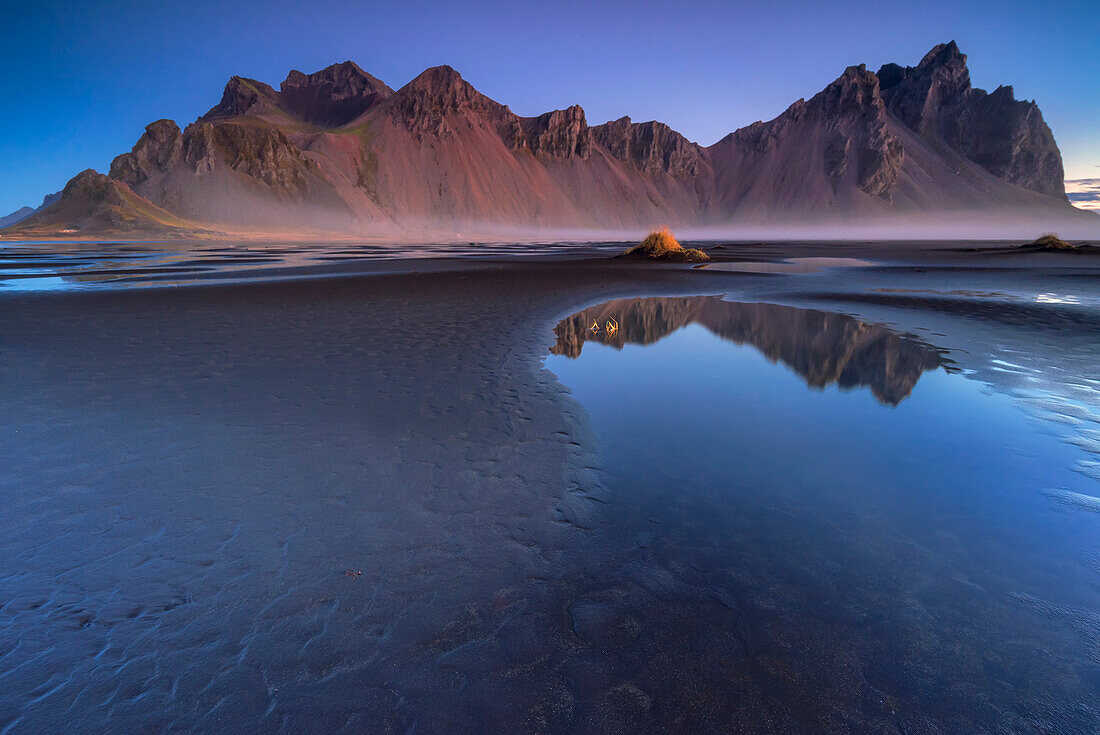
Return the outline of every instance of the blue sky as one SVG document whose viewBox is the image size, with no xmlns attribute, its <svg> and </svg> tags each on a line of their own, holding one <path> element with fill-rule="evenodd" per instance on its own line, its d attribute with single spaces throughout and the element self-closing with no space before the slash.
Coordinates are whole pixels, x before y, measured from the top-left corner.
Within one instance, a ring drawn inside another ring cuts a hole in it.
<svg viewBox="0 0 1100 735">
<path fill-rule="evenodd" d="M 127 1 L 98 3 L 44 2 L 6 3 L 0 26 L 0 214 L 37 202 L 83 168 L 106 170 L 113 156 L 130 149 L 149 121 L 167 117 L 186 125 L 217 102 L 227 78 L 237 73 L 278 85 L 292 67 L 309 72 L 349 58 L 397 89 L 429 65 L 451 64 L 481 91 L 526 116 L 581 103 L 591 124 L 629 114 L 635 120 L 660 119 L 705 146 L 742 125 L 776 116 L 797 98 L 812 96 L 851 64 L 866 63 L 872 70 L 889 61 L 913 65 L 935 43 L 955 39 L 967 55 L 974 84 L 988 89 L 1012 83 L 1018 97 L 1037 100 L 1062 149 L 1069 179 L 1100 176 L 1100 1 L 1062 2 L 841 2 L 829 4 L 807 0 L 736 2 L 438 2 L 207 2 L 160 3 Z"/>
</svg>

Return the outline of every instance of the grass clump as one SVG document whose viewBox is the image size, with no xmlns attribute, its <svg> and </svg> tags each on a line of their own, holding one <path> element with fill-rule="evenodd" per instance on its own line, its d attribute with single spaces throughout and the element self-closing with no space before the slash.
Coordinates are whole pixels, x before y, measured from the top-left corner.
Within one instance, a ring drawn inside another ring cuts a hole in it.
<svg viewBox="0 0 1100 735">
<path fill-rule="evenodd" d="M 652 260 L 658 260 L 674 262 L 697 262 L 710 260 L 709 256 L 701 250 L 683 247 L 667 228 L 662 228 L 649 234 L 640 244 L 629 249 L 623 253 L 622 257 L 642 258 Z"/>
<path fill-rule="evenodd" d="M 1076 246 L 1059 238 L 1056 234 L 1050 233 L 1046 233 L 1034 241 L 1023 246 L 1024 248 L 1041 250 L 1046 251 L 1068 251 L 1077 250 Z"/>
</svg>

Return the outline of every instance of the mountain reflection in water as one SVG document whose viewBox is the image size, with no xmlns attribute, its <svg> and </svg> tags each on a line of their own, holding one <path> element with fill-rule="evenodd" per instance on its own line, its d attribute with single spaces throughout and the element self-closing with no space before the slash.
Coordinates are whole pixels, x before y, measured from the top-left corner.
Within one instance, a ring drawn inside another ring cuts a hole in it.
<svg viewBox="0 0 1100 735">
<path fill-rule="evenodd" d="M 550 352 L 572 358 L 579 356 L 585 342 L 591 340 L 621 349 L 626 344 L 651 344 L 689 324 L 698 323 L 725 340 L 754 346 L 772 361 L 782 362 L 802 377 L 810 387 L 822 388 L 834 383 L 843 389 L 866 385 L 881 403 L 894 406 L 909 395 L 924 372 L 951 365 L 937 349 L 910 336 L 898 335 L 883 325 L 865 322 L 840 314 L 761 303 L 735 303 L 712 296 L 660 297 L 617 300 L 586 309 L 562 320 L 554 329 L 557 339 Z M 609 333 L 606 326 L 610 320 L 619 325 Z"/>
</svg>

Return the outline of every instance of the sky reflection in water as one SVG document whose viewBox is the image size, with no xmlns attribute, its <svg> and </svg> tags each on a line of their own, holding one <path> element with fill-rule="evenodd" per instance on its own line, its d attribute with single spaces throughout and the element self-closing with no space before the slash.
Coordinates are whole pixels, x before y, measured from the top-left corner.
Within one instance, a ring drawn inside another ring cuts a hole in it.
<svg viewBox="0 0 1100 735">
<path fill-rule="evenodd" d="M 920 342 L 842 315 L 779 306 L 729 304 L 713 297 L 613 301 L 562 320 L 548 365 L 586 410 L 597 433 L 611 496 L 609 532 L 634 537 L 654 564 L 698 572 L 719 598 L 731 595 L 755 646 L 797 668 L 797 656 L 829 657 L 832 645 L 849 648 L 865 682 L 898 697 L 950 699 L 977 690 L 993 708 L 1025 706 L 1029 696 L 1076 698 L 1093 687 L 1100 649 L 1095 572 L 1087 563 L 1096 541 L 1096 483 L 1080 471 L 1081 452 L 1048 421 L 1038 421 L 1007 396 L 961 374 L 939 351 Z M 577 333 L 576 326 L 613 312 L 623 325 L 618 335 Z M 806 618 L 852 622 L 838 629 L 827 625 L 804 640 Z M 791 652 L 792 636 L 807 652 Z"/>
</svg>

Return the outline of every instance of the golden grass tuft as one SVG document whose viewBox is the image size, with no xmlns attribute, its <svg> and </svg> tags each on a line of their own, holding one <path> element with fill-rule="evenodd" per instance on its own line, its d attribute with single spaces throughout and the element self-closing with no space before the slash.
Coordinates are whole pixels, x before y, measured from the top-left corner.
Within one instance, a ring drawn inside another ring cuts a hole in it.
<svg viewBox="0 0 1100 735">
<path fill-rule="evenodd" d="M 629 249 L 622 254 L 623 256 L 638 257 L 655 260 L 665 260 L 679 262 L 685 262 L 706 261 L 710 259 L 706 253 L 694 248 L 684 248 L 667 228 L 662 228 L 650 233 L 640 244 Z"/>
<path fill-rule="evenodd" d="M 1055 233 L 1045 233 L 1033 242 L 1022 247 L 1029 248 L 1035 248 L 1048 251 L 1062 251 L 1077 250 L 1076 246 L 1061 239 Z"/>
</svg>

